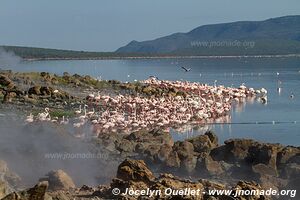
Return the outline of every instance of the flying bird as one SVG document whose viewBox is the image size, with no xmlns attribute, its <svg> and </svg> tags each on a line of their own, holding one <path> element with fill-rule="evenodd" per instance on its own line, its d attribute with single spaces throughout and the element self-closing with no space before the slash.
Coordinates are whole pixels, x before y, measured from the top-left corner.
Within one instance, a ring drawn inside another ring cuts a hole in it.
<svg viewBox="0 0 300 200">
<path fill-rule="evenodd" d="M 185 72 L 187 72 L 191 71 L 191 68 L 187 68 L 183 66 L 181 68 L 185 70 Z"/>
</svg>

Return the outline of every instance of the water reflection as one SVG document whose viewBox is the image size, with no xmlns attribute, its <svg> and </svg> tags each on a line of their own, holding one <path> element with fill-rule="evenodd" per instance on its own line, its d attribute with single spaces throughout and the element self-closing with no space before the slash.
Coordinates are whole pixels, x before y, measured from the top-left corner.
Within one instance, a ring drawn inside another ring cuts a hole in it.
<svg viewBox="0 0 300 200">
<path fill-rule="evenodd" d="M 173 128 L 170 130 L 174 140 L 177 141 L 181 141 L 187 139 L 192 138 L 196 136 L 201 135 L 208 131 L 214 130 L 215 126 L 219 126 L 221 129 L 225 128 L 226 124 L 229 125 L 230 125 L 231 121 L 231 116 L 229 115 L 225 115 L 227 116 L 223 116 L 216 119 L 211 119 L 209 121 L 208 119 L 206 123 L 202 123 L 196 124 L 198 123 L 188 124 L 175 128 Z"/>
</svg>

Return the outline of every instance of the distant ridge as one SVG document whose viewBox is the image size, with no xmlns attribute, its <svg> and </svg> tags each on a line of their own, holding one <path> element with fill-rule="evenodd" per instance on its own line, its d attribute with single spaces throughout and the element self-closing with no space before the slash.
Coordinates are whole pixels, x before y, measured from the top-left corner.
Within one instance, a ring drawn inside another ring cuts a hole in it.
<svg viewBox="0 0 300 200">
<path fill-rule="evenodd" d="M 44 48 L 30 47 L 14 46 L 10 46 L 0 45 L 0 53 L 2 48 L 3 49 L 8 52 L 12 52 L 16 55 L 24 59 L 38 59 L 42 60 L 47 59 L 98 59 L 115 58 L 129 56 L 134 56 L 134 54 L 119 53 L 113 52 L 98 52 L 82 51 L 66 50 L 58 49 Z"/>
<path fill-rule="evenodd" d="M 269 19 L 262 21 L 243 21 L 228 23 L 217 24 L 200 26 L 186 33 L 175 33 L 171 35 L 152 40 L 139 42 L 134 40 L 127 45 L 118 49 L 116 53 L 136 53 L 161 54 L 184 55 L 205 55 L 209 56 L 214 55 L 269 55 L 300 54 L 300 15 L 295 16 L 287 16 Z"/>
</svg>

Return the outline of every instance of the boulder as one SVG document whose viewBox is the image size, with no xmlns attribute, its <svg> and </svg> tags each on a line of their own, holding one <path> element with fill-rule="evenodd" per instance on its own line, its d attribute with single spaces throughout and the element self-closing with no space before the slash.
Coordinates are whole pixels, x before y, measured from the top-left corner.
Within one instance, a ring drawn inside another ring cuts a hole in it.
<svg viewBox="0 0 300 200">
<path fill-rule="evenodd" d="M 252 181 L 252 182 L 243 181 L 239 181 L 236 186 L 232 188 L 235 194 L 238 191 L 252 191 L 256 190 L 256 191 L 264 189 L 260 186 L 260 185 Z M 269 196 L 265 196 L 258 194 L 256 195 L 239 195 L 238 198 L 233 198 L 236 199 L 254 200 L 269 200 L 272 198 Z"/>
<path fill-rule="evenodd" d="M 165 162 L 166 167 L 171 168 L 179 168 L 181 163 L 180 159 L 177 152 L 172 151 L 172 153 L 171 151 Z"/>
<path fill-rule="evenodd" d="M 146 154 L 146 159 L 153 162 L 154 161 L 158 160 L 158 154 L 161 148 L 159 145 L 154 145 L 155 144 L 151 145 L 148 145 L 148 146 L 144 151 L 145 156 Z"/>
<path fill-rule="evenodd" d="M 169 144 L 165 144 L 161 146 L 159 151 L 158 154 L 158 160 L 162 162 L 165 162 L 168 158 L 172 151 L 172 146 L 168 145 Z"/>
<path fill-rule="evenodd" d="M 9 90 L 15 88 L 15 85 L 13 81 L 5 75 L 0 74 L 0 88 L 1 86 L 4 87 Z"/>
<path fill-rule="evenodd" d="M 197 166 L 197 170 L 198 170 L 203 173 L 204 177 L 206 175 L 212 176 L 216 176 L 220 175 L 224 173 L 224 171 L 220 162 L 216 161 L 215 161 L 209 156 L 204 156 L 199 158 L 198 157 Z"/>
<path fill-rule="evenodd" d="M 180 160 L 180 168 L 185 172 L 191 172 L 195 169 L 197 162 L 197 157 L 195 152 L 194 151 L 194 147 L 192 143 L 187 141 L 184 141 L 182 142 L 179 141 L 175 143 L 173 147 L 173 151 L 176 152 Z"/>
<path fill-rule="evenodd" d="M 178 141 L 174 144 L 173 149 L 173 151 L 177 152 L 178 155 L 181 160 L 182 160 L 191 156 L 195 155 L 194 148 L 194 146 L 191 142 L 187 141 Z"/>
<path fill-rule="evenodd" d="M 261 177 L 265 175 L 270 175 L 276 177 L 278 176 L 277 170 L 272 167 L 261 163 L 258 164 L 252 166 L 252 168 L 253 172 Z"/>
<path fill-rule="evenodd" d="M 276 170 L 277 170 L 277 155 L 280 150 L 281 152 L 282 147 L 281 145 L 273 144 L 258 144 L 260 145 L 256 145 L 249 148 L 249 154 L 247 160 L 247 161 L 255 165 L 261 163 L 267 165 Z"/>
<path fill-rule="evenodd" d="M 229 140 L 225 141 L 225 143 L 226 149 L 228 153 L 225 159 L 225 160 L 235 162 L 243 162 L 246 157 L 248 157 L 248 153 L 250 148 L 257 145 L 257 144 L 254 140 L 246 139 L 232 139 L 234 140 Z"/>
<path fill-rule="evenodd" d="M 143 160 L 135 160 L 127 159 L 121 163 L 118 168 L 117 174 L 117 178 L 122 180 L 125 181 L 139 181 L 143 182 L 147 184 L 151 183 L 154 179 L 155 178 L 151 171 L 148 168 Z"/>
<path fill-rule="evenodd" d="M 1 200 L 50 200 L 49 196 L 46 195 L 46 193 L 48 186 L 48 182 L 44 181 L 39 183 L 32 188 L 19 192 L 14 192 L 8 195 Z"/>
<path fill-rule="evenodd" d="M 211 142 L 211 141 L 208 135 L 202 135 L 198 136 L 194 138 L 188 140 L 188 142 L 190 142 L 192 144 L 195 151 L 196 152 L 200 153 L 205 152 L 210 152 L 210 150 L 214 147 L 216 146 Z"/>
<path fill-rule="evenodd" d="M 116 145 L 119 145 L 117 146 L 117 150 L 121 152 L 134 152 L 135 148 L 135 147 L 134 143 L 126 139 L 122 139 L 120 143 Z"/>
<path fill-rule="evenodd" d="M 265 189 L 270 189 L 270 188 L 279 190 L 280 189 L 285 188 L 287 186 L 288 182 L 286 179 L 278 178 L 280 177 L 275 177 L 271 175 L 266 175 L 268 174 L 264 175 L 259 178 L 259 182 L 261 186 Z"/>
<path fill-rule="evenodd" d="M 300 155 L 300 148 L 298 148 L 289 146 L 284 148 L 283 147 L 282 152 L 281 150 L 278 154 L 277 161 L 277 163 L 279 166 L 284 164 L 288 162 L 289 162 L 290 159 L 298 154 Z"/>
<path fill-rule="evenodd" d="M 209 138 L 214 147 L 217 147 L 218 145 L 218 138 L 216 134 L 212 131 L 208 131 L 203 135 L 207 135 Z"/>
<path fill-rule="evenodd" d="M 0 199 L 1 199 L 6 196 L 6 195 L 10 193 L 10 189 L 7 183 L 7 182 L 0 180 Z"/>
<path fill-rule="evenodd" d="M 52 95 L 54 91 L 55 90 L 51 87 L 50 87 L 44 86 L 46 87 L 42 87 L 40 88 L 40 92 L 41 94 L 46 96 L 47 95 Z"/>
<path fill-rule="evenodd" d="M 154 197 L 150 199 L 176 199 L 191 200 L 195 200 L 202 199 L 202 195 L 203 196 L 201 192 L 197 195 L 176 195 L 168 196 L 164 194 L 164 192 L 167 188 L 171 188 L 174 190 L 184 190 L 185 188 L 193 190 L 196 190 L 203 191 L 204 188 L 202 184 L 198 182 L 193 182 L 189 180 L 183 180 L 170 174 L 161 174 L 158 178 L 156 182 L 149 188 L 152 190 L 157 190 L 162 191 L 162 194 L 158 197 Z"/>
<path fill-rule="evenodd" d="M 65 190 L 69 189 L 74 188 L 76 187 L 72 179 L 67 173 L 62 170 L 55 170 L 57 171 L 52 171 L 47 174 L 46 177 L 47 178 L 43 178 L 39 181 L 48 181 L 49 185 L 49 190 Z"/>
<path fill-rule="evenodd" d="M 31 87 L 28 91 L 28 94 L 31 95 L 41 95 L 41 91 L 39 90 L 41 90 L 41 86 L 33 86 L 35 87 Z"/>
<path fill-rule="evenodd" d="M 225 145 L 216 148 L 211 151 L 211 156 L 212 156 L 214 160 L 222 160 L 231 163 L 240 162 L 244 162 L 248 155 L 249 148 L 258 144 L 258 143 L 253 140 L 247 139 L 231 139 L 224 141 Z"/>
<path fill-rule="evenodd" d="M 183 172 L 191 173 L 192 172 L 195 170 L 197 163 L 197 157 L 195 156 L 190 156 L 182 160 L 181 161 L 181 170 L 183 170 Z"/>
<path fill-rule="evenodd" d="M 21 178 L 15 173 L 11 171 L 8 167 L 7 163 L 5 161 L 1 160 L 0 161 L 0 181 L 1 181 L 12 187 L 16 187 L 20 186 Z"/>
</svg>

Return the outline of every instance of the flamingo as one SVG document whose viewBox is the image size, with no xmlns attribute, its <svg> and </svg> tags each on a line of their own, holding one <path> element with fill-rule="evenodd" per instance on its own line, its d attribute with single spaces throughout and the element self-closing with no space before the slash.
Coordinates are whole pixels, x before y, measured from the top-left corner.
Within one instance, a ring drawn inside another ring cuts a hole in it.
<svg viewBox="0 0 300 200">
<path fill-rule="evenodd" d="M 95 95 L 93 94 L 89 94 L 88 97 L 92 99 L 96 98 L 95 97 Z"/>
<path fill-rule="evenodd" d="M 34 120 L 32 113 L 30 113 L 30 115 L 26 117 L 25 122 L 30 123 L 32 123 Z"/>
<path fill-rule="evenodd" d="M 261 88 L 261 90 L 260 91 L 263 96 L 267 94 L 267 90 L 265 88 Z"/>
<path fill-rule="evenodd" d="M 86 122 L 86 120 L 84 119 L 80 119 L 80 121 L 76 123 L 73 124 L 74 129 L 75 128 L 79 128 L 85 124 Z"/>
<path fill-rule="evenodd" d="M 94 114 L 95 113 L 95 109 L 93 107 L 93 111 L 87 112 L 87 116 L 88 114 L 89 116 Z"/>
<path fill-rule="evenodd" d="M 79 109 L 80 110 L 76 110 L 75 113 L 77 114 L 81 114 L 82 110 L 82 106 L 80 104 Z"/>
<path fill-rule="evenodd" d="M 69 119 L 65 120 L 65 116 L 63 116 L 62 119 L 62 121 L 60 121 L 60 125 L 61 124 L 65 125 L 69 123 Z"/>
<path fill-rule="evenodd" d="M 85 105 L 84 106 L 84 115 L 79 116 L 79 119 L 83 119 L 87 118 L 87 115 L 86 108 L 89 106 Z"/>
<path fill-rule="evenodd" d="M 266 98 L 267 91 L 263 88 L 256 91 L 252 88 L 247 89 L 243 82 L 239 88 L 220 86 L 216 86 L 217 80 L 213 86 L 197 83 L 192 83 L 185 81 L 171 81 L 159 80 L 152 77 L 147 80 L 141 82 L 156 87 L 165 89 L 170 88 L 174 88 L 180 91 L 188 92 L 186 97 L 178 96 L 174 97 L 170 96 L 156 97 L 154 96 L 149 98 L 141 96 L 121 95 L 117 95 L 113 97 L 108 95 L 100 97 L 99 91 L 96 97 L 103 107 L 102 111 L 99 111 L 99 119 L 91 119 L 95 114 L 95 109 L 87 113 L 85 104 L 84 109 L 84 114 L 78 118 L 85 121 L 90 119 L 91 123 L 95 124 L 94 129 L 94 133 L 100 133 L 104 131 L 116 131 L 121 130 L 125 132 L 129 132 L 135 130 L 139 130 L 140 128 L 149 129 L 156 126 L 163 127 L 169 127 L 181 124 L 186 124 L 195 120 L 202 120 L 211 121 L 229 114 L 231 109 L 231 103 L 234 101 L 243 103 L 246 97 L 253 97 L 257 95 Z M 79 122 L 76 126 L 82 126 L 83 122 Z"/>
<path fill-rule="evenodd" d="M 39 113 L 38 115 L 38 119 L 41 121 L 50 121 L 51 119 L 49 112 L 49 108 L 45 108 L 45 112 Z"/>
<path fill-rule="evenodd" d="M 59 122 L 58 121 L 58 117 L 54 117 L 51 121 L 53 123 Z"/>
<path fill-rule="evenodd" d="M 97 101 L 101 100 L 100 92 L 98 91 L 98 92 L 97 96 L 96 96 L 93 98 Z"/>
<path fill-rule="evenodd" d="M 246 90 L 247 88 L 245 85 L 245 83 L 242 83 L 242 84 L 239 88 L 243 90 Z"/>
<path fill-rule="evenodd" d="M 95 119 L 91 121 L 93 125 L 94 124 L 97 124 L 98 122 L 99 121 Z"/>
</svg>

